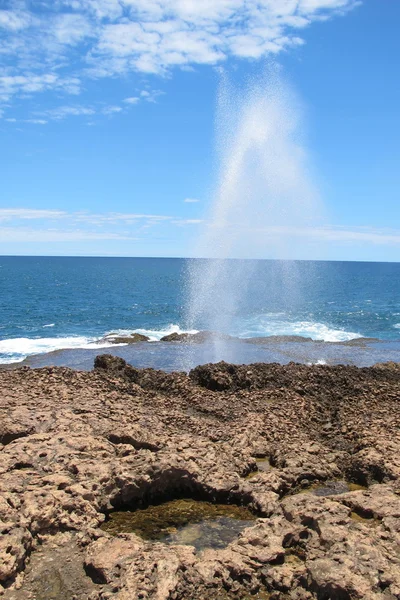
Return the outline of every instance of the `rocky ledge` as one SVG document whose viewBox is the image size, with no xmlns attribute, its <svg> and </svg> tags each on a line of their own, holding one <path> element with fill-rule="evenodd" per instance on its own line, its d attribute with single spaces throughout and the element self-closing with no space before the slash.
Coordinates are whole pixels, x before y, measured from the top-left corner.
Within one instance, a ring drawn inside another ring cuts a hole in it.
<svg viewBox="0 0 400 600">
<path fill-rule="evenodd" d="M 134 369 L 121 359 L 105 355 L 97 358 L 93 372 L 79 372 L 64 368 L 20 369 L 0 372 L 0 528 L 0 594 L 7 600 L 147 599 L 151 600 L 304 599 L 335 600 L 400 598 L 400 365 L 390 363 L 369 368 L 263 364 L 235 366 L 222 363 L 198 367 L 189 374 Z M 101 526 L 110 510 L 136 509 L 182 497 L 242 505 L 258 517 L 225 548 L 196 551 L 193 546 L 173 545 L 143 539 L 132 533 L 110 534 Z"/>
</svg>

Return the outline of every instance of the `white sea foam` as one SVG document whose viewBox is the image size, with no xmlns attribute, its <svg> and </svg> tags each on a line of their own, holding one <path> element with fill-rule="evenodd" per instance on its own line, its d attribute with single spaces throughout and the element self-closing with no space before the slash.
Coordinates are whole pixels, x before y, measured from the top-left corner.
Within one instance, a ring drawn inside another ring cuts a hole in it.
<svg viewBox="0 0 400 600">
<path fill-rule="evenodd" d="M 113 333 L 113 337 L 120 336 L 128 336 L 134 333 L 137 333 L 149 337 L 151 341 L 159 341 L 163 337 L 175 333 L 179 334 L 186 333 L 193 334 L 198 333 L 198 330 L 192 329 L 189 330 L 185 329 L 181 329 L 179 325 L 171 324 L 165 328 L 157 330 L 147 329 L 141 329 L 129 330 L 125 329 L 113 330 L 105 335 L 109 336 Z"/>
<path fill-rule="evenodd" d="M 148 336 L 152 342 L 159 341 L 162 337 L 175 333 L 189 333 L 194 334 L 199 331 L 194 329 L 182 329 L 179 325 L 171 324 L 161 329 L 140 329 L 130 330 L 124 329 L 114 330 L 100 337 L 86 336 L 75 336 L 40 338 L 16 338 L 0 340 L 0 364 L 17 363 L 22 361 L 29 356 L 37 354 L 43 354 L 58 350 L 77 349 L 96 349 L 127 345 L 125 344 L 114 344 L 106 338 L 112 333 L 116 336 L 126 336 L 136 333 Z M 270 313 L 244 324 L 236 331 L 229 332 L 235 336 L 241 338 L 258 337 L 276 335 L 296 335 L 310 337 L 314 340 L 333 342 L 345 341 L 361 337 L 360 334 L 331 328 L 323 324 L 305 321 L 290 322 L 282 320 L 282 313 Z"/>
<path fill-rule="evenodd" d="M 321 323 L 309 321 L 290 321 L 277 318 L 278 314 L 281 318 L 281 312 L 274 316 L 272 314 L 260 316 L 245 324 L 241 330 L 234 333 L 242 338 L 253 337 L 295 335 L 299 336 L 308 337 L 316 341 L 335 342 L 341 342 L 362 337 L 359 333 L 346 331 L 342 329 L 333 328 Z"/>
<path fill-rule="evenodd" d="M 106 338 L 112 333 L 112 337 L 129 335 L 133 333 L 138 333 L 148 336 L 151 341 L 158 341 L 163 337 L 172 333 L 197 333 L 197 330 L 183 330 L 177 325 L 172 324 L 163 329 L 157 330 L 142 329 L 130 330 L 123 329 L 114 330 L 100 337 L 86 336 L 73 336 L 45 338 L 16 338 L 0 340 L 0 364 L 19 363 L 29 356 L 39 354 L 43 354 L 58 350 L 77 349 L 98 349 L 119 346 L 123 346 L 128 344 L 116 344 Z"/>
<path fill-rule="evenodd" d="M 103 348 L 111 346 L 111 342 L 99 342 L 99 338 L 80 336 L 70 336 L 68 337 L 40 338 L 16 338 L 0 340 L 0 355 L 4 355 L 0 359 L 0 364 L 14 363 L 23 361 L 26 357 L 36 354 L 42 354 L 63 349 L 76 349 Z"/>
<path fill-rule="evenodd" d="M 277 313 L 267 313 L 245 322 L 240 322 L 235 329 L 226 332 L 235 337 L 244 338 L 271 336 L 298 335 L 297 336 L 309 337 L 316 341 L 336 342 L 345 341 L 362 337 L 359 333 L 332 328 L 324 324 L 310 321 L 294 321 L 284 320 L 285 313 L 279 312 Z M 153 342 L 158 341 L 163 337 L 175 333 L 181 334 L 184 333 L 194 334 L 199 332 L 195 329 L 182 329 L 178 324 L 171 324 L 166 327 L 158 330 L 156 329 L 120 329 L 109 332 L 104 335 L 113 337 L 120 336 L 128 336 L 134 333 L 145 335 Z"/>
<path fill-rule="evenodd" d="M 327 365 L 327 364 L 326 360 L 322 359 L 320 359 L 315 362 L 308 362 L 307 364 L 308 366 L 317 365 Z"/>
<path fill-rule="evenodd" d="M 400 329 L 400 323 L 398 323 L 393 326 L 393 327 L 397 329 Z"/>
<path fill-rule="evenodd" d="M 43 328 L 50 328 L 55 326 L 55 323 L 50 323 L 52 324 L 47 324 L 43 325 Z"/>
</svg>

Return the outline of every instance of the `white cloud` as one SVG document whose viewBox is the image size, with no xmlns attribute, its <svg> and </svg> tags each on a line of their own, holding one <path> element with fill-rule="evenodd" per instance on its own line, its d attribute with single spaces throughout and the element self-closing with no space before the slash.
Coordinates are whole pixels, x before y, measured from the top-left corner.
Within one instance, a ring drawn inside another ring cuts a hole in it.
<svg viewBox="0 0 400 600">
<path fill-rule="evenodd" d="M 122 111 L 123 110 L 122 107 L 114 105 L 109 106 L 105 107 L 104 107 L 101 112 L 105 115 L 111 115 L 116 114 Z"/>
<path fill-rule="evenodd" d="M 60 120 L 64 119 L 69 116 L 89 116 L 94 115 L 96 111 L 92 107 L 78 106 L 61 106 L 54 109 L 51 109 L 43 112 L 43 116 L 53 120 Z"/>
<path fill-rule="evenodd" d="M 160 90 L 152 89 L 141 90 L 140 95 L 141 99 L 147 102 L 152 103 L 156 103 L 158 97 L 164 94 L 164 92 Z"/>
<path fill-rule="evenodd" d="M 344 227 L 340 228 L 319 228 L 304 233 L 305 235 L 309 235 L 318 239 L 328 241 L 352 243 L 355 242 L 359 242 L 377 245 L 400 245 L 400 231 L 396 230 L 371 228 L 349 228 Z"/>
<path fill-rule="evenodd" d="M 138 97 L 127 97 L 129 98 L 125 98 L 124 101 L 126 103 L 132 105 L 136 104 L 140 102 L 140 98 Z"/>
<path fill-rule="evenodd" d="M 371 245 L 400 245 L 400 230 L 394 230 L 386 228 L 364 227 L 329 226 L 311 227 L 279 226 L 273 226 L 259 229 L 253 228 L 250 230 L 243 228 L 239 224 L 232 225 L 231 230 L 237 232 L 246 232 L 253 235 L 262 234 L 271 238 L 277 238 L 280 240 L 288 240 L 293 243 L 298 238 L 309 241 L 343 243 L 347 244 L 356 243 L 363 243 Z M 218 227 L 214 224 L 210 223 L 210 227 Z"/>
<path fill-rule="evenodd" d="M 187 203 L 197 203 L 201 200 L 193 198 L 192 198 L 188 198 L 184 199 L 184 202 Z"/>
<path fill-rule="evenodd" d="M 8 118 L 3 120 L 12 123 L 18 123 L 18 122 L 42 125 L 47 124 L 49 120 L 60 121 L 71 116 L 82 116 L 86 117 L 98 114 L 109 116 L 122 112 L 123 108 L 116 105 L 93 107 L 74 105 L 70 106 L 66 105 L 37 113 L 41 116 L 37 118 L 24 119 Z"/>
<path fill-rule="evenodd" d="M 71 213 L 71 217 L 78 221 L 84 221 L 98 224 L 107 222 L 112 223 L 122 222 L 131 223 L 142 220 L 159 222 L 173 219 L 174 217 L 163 215 L 158 215 L 134 213 L 99 213 L 99 214 L 87 212 L 83 212 L 79 213 Z"/>
<path fill-rule="evenodd" d="M 177 227 L 190 226 L 200 223 L 200 220 L 192 219 L 182 219 L 168 215 L 137 213 L 95 213 L 87 211 L 73 212 L 51 209 L 5 208 L 0 210 L 0 242 L 12 243 L 19 242 L 60 242 L 94 240 L 136 240 L 138 236 L 151 235 L 150 231 L 157 227 L 161 231 Z"/>
<path fill-rule="evenodd" d="M 111 232 L 94 232 L 82 230 L 75 230 L 69 231 L 53 229 L 40 229 L 28 228 L 6 227 L 0 227 L 0 238 L 1 242 L 15 243 L 38 242 L 49 242 L 53 243 L 64 242 L 89 241 L 98 240 L 134 240 L 138 238 L 127 235 Z"/>
<path fill-rule="evenodd" d="M 90 21 L 85 16 L 78 14 L 59 14 L 52 21 L 52 26 L 50 36 L 48 43 L 51 43 L 52 40 L 61 45 L 71 46 L 75 45 L 85 38 L 94 35 L 94 27 Z"/>
<path fill-rule="evenodd" d="M 190 225 L 196 225 L 200 224 L 204 222 L 204 220 L 200 219 L 177 219 L 172 221 L 172 223 L 175 225 L 181 226 Z"/>
<path fill-rule="evenodd" d="M 7 221 L 15 219 L 23 220 L 30 219 L 40 219 L 44 220 L 53 219 L 59 219 L 70 220 L 71 222 L 106 223 L 129 222 L 135 222 L 141 220 L 160 222 L 174 219 L 174 216 L 154 214 L 134 213 L 120 213 L 116 212 L 100 213 L 93 213 L 88 211 L 72 212 L 69 213 L 65 211 L 54 209 L 39 209 L 17 208 L 0 208 L 0 221 Z"/>
<path fill-rule="evenodd" d="M 23 29 L 27 27 L 31 24 L 33 20 L 30 14 L 20 10 L 17 9 L 13 10 L 0 10 L 0 28 L 7 30 L 14 31 L 18 31 Z"/>
<path fill-rule="evenodd" d="M 187 68 L 202 64 L 214 65 L 232 57 L 257 59 L 303 43 L 301 35 L 306 26 L 345 12 L 359 4 L 358 0 L 42 0 L 36 4 L 24 0 L 8 0 L 6 9 L 0 9 L 0 26 L 4 34 L 0 42 L 0 54 L 4 56 L 6 65 L 0 73 L 0 101 L 7 101 L 16 95 L 37 93 L 51 90 L 71 94 L 79 94 L 82 78 L 120 76 L 133 71 L 145 73 L 163 74 L 176 67 Z M 149 92 L 147 101 L 155 101 L 156 97 Z M 66 69 L 70 69 L 68 76 L 60 76 Z"/>
<path fill-rule="evenodd" d="M 37 209 L 15 208 L 0 208 L 0 221 L 6 221 L 14 219 L 30 220 L 33 219 L 56 219 L 65 218 L 67 212 L 54 209 L 46 210 L 48 209 Z"/>
<path fill-rule="evenodd" d="M 123 102 L 129 105 L 135 105 L 141 102 L 157 103 L 157 98 L 165 93 L 161 90 L 153 89 L 145 89 L 138 92 L 136 96 L 129 97 L 124 99 Z"/>
<path fill-rule="evenodd" d="M 62 91 L 69 94 L 78 94 L 80 90 L 80 81 L 75 77 L 70 77 L 62 78 L 57 73 L 51 72 L 37 74 L 30 72 L 22 72 L 17 75 L 12 75 L 8 72 L 3 70 L 3 75 L 0 70 L 0 102 L 7 102 L 15 95 L 21 94 L 28 95 L 39 92 L 43 92 L 48 90 L 57 91 Z"/>
<path fill-rule="evenodd" d="M 215 226 L 212 222 L 207 222 L 200 219 L 189 219 L 168 215 L 140 213 L 121 213 L 117 212 L 97 213 L 86 211 L 74 212 L 52 209 L 4 208 L 0 210 L 0 241 L 58 241 L 124 239 L 136 239 L 138 235 L 155 227 L 164 228 L 192 226 L 196 225 Z M 277 238 L 281 243 L 283 239 L 291 244 L 313 242 L 320 244 L 327 244 L 334 247 L 353 244 L 375 246 L 400 246 L 400 229 L 395 229 L 360 226 L 326 226 L 312 227 L 278 226 L 249 230 L 242 227 L 240 223 L 232 223 L 231 231 L 251 233 L 252 236 L 262 234 L 263 239 L 270 240 Z M 29 221 L 31 226 L 27 227 L 24 221 Z"/>
<path fill-rule="evenodd" d="M 48 121 L 44 119 L 27 119 L 23 122 L 34 124 L 43 125 L 47 124 Z"/>
</svg>

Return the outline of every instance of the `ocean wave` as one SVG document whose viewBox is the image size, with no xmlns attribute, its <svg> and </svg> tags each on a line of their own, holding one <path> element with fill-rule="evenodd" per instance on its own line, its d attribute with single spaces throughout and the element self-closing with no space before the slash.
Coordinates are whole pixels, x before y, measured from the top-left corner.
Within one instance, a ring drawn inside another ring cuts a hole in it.
<svg viewBox="0 0 400 600">
<path fill-rule="evenodd" d="M 165 328 L 158 330 L 142 329 L 128 330 L 124 329 L 114 330 L 98 337 L 88 336 L 42 337 L 44 338 L 15 338 L 0 340 L 0 364 L 18 363 L 30 356 L 38 354 L 43 354 L 59 350 L 78 349 L 98 349 L 119 346 L 125 346 L 125 343 L 116 344 L 111 341 L 113 337 L 120 336 L 128 336 L 133 333 L 138 333 L 148 336 L 151 341 L 158 341 L 163 337 L 172 333 L 197 333 L 197 330 L 186 330 L 182 329 L 177 325 L 171 324 Z"/>
<path fill-rule="evenodd" d="M 282 320 L 278 318 L 271 318 L 271 316 L 262 315 L 245 324 L 243 330 L 235 332 L 237 336 L 242 338 L 251 337 L 278 336 L 294 335 L 308 337 L 316 341 L 337 342 L 348 341 L 352 339 L 362 338 L 361 334 L 331 327 L 322 323 L 310 321 L 296 321 Z"/>
<path fill-rule="evenodd" d="M 198 330 L 193 329 L 191 330 L 185 329 L 181 329 L 179 325 L 171 324 L 165 328 L 157 330 L 158 329 L 141 329 L 129 330 L 125 329 L 113 330 L 112 332 L 108 332 L 106 336 L 114 337 L 121 336 L 128 336 L 134 333 L 137 333 L 149 337 L 151 341 L 159 341 L 163 337 L 175 333 L 179 334 L 186 333 L 193 334 L 198 333 Z"/>
<path fill-rule="evenodd" d="M 162 337 L 175 333 L 187 333 L 196 334 L 198 330 L 182 329 L 178 324 L 171 324 L 161 329 L 116 329 L 98 337 L 90 336 L 74 336 L 31 338 L 23 337 L 0 340 L 0 364 L 17 363 L 22 361 L 29 356 L 37 354 L 43 354 L 59 350 L 78 349 L 96 349 L 107 348 L 118 345 L 122 346 L 127 344 L 115 344 L 111 341 L 114 336 L 128 336 L 134 333 L 145 335 L 153 342 L 159 341 Z M 307 321 L 299 321 L 293 322 L 282 320 L 282 313 L 276 314 L 271 313 L 246 323 L 241 323 L 240 329 L 230 334 L 240 338 L 254 338 L 268 336 L 296 335 L 329 342 L 335 342 L 346 341 L 362 337 L 360 334 L 332 328 L 322 323 Z M 400 328 L 400 323 L 396 325 Z"/>
<path fill-rule="evenodd" d="M 0 364 L 17 363 L 22 361 L 29 356 L 37 354 L 42 354 L 64 349 L 78 349 L 105 348 L 113 345 L 109 342 L 99 342 L 99 338 L 80 336 L 70 336 L 66 337 L 42 338 L 13 338 L 0 341 Z"/>
<path fill-rule="evenodd" d="M 397 329 L 400 329 L 400 323 L 396 323 L 398 324 L 394 324 L 393 327 Z"/>
</svg>

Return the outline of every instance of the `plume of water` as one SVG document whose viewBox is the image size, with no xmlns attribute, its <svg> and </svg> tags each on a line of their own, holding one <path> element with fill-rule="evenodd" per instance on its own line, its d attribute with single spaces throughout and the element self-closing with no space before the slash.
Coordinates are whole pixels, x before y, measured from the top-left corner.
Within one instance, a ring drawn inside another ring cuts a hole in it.
<svg viewBox="0 0 400 600">
<path fill-rule="evenodd" d="M 231 333 L 236 315 L 246 298 L 249 283 L 254 275 L 255 262 L 242 259 L 253 258 L 286 258 L 300 231 L 309 226 L 318 206 L 317 195 L 311 182 L 307 156 L 301 134 L 301 110 L 296 96 L 279 74 L 278 69 L 270 69 L 243 86 L 235 87 L 226 76 L 222 76 L 218 101 L 216 125 L 217 136 L 218 170 L 217 184 L 209 214 L 197 245 L 196 254 L 208 259 L 193 262 L 190 267 L 187 316 L 188 327 L 227 333 Z M 295 294 L 293 264 L 282 262 L 287 294 Z M 214 342 L 214 360 L 225 358 L 224 345 L 219 337 Z"/>
</svg>

